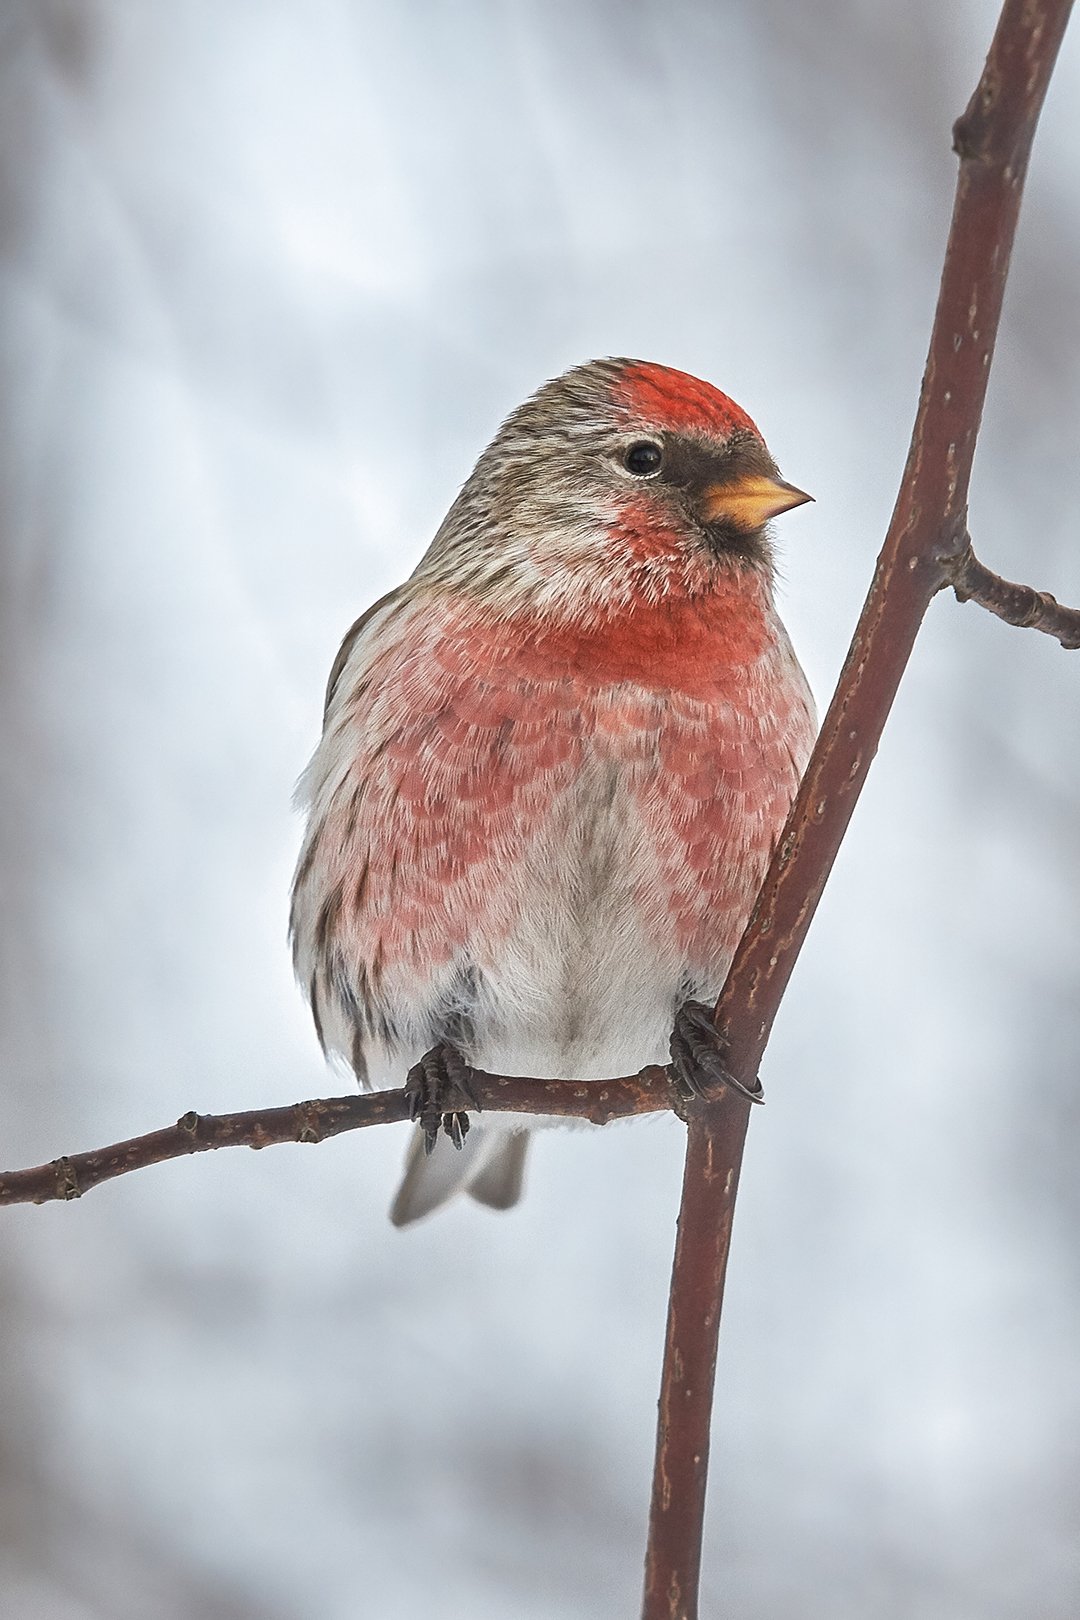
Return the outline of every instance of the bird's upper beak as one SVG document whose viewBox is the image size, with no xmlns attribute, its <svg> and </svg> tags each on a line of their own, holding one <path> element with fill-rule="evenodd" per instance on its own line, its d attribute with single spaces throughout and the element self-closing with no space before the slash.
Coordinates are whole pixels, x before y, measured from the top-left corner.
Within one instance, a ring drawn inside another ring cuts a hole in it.
<svg viewBox="0 0 1080 1620">
<path fill-rule="evenodd" d="M 727 523 L 740 530 L 753 531 L 785 511 L 813 500 L 812 496 L 779 478 L 759 473 L 747 473 L 733 481 L 708 486 L 704 492 L 702 507 L 707 523 Z"/>
</svg>

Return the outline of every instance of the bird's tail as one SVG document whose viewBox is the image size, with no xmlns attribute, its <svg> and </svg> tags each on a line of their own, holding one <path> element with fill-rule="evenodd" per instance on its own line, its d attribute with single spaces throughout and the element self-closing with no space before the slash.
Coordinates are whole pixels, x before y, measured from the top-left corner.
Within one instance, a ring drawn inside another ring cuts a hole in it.
<svg viewBox="0 0 1080 1620">
<path fill-rule="evenodd" d="M 404 1226 L 432 1212 L 463 1190 L 477 1201 L 495 1209 L 507 1209 L 516 1204 L 521 1195 L 528 1138 L 527 1132 L 490 1125 L 473 1125 L 460 1151 L 441 1135 L 432 1154 L 426 1155 L 423 1133 L 416 1129 L 409 1147 L 403 1179 L 390 1210 L 390 1218 L 395 1226 Z"/>
</svg>

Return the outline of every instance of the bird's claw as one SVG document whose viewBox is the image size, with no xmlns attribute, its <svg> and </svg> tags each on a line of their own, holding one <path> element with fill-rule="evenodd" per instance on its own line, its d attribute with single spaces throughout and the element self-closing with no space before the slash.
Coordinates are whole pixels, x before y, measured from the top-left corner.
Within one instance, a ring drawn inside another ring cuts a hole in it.
<svg viewBox="0 0 1080 1620">
<path fill-rule="evenodd" d="M 471 1083 L 472 1072 L 455 1047 L 447 1043 L 441 1043 L 424 1055 L 408 1074 L 405 1085 L 410 1117 L 423 1128 L 426 1153 L 431 1155 L 441 1129 L 459 1151 L 471 1125 L 461 1101 L 479 1111 L 479 1105 Z"/>
<path fill-rule="evenodd" d="M 721 1088 L 729 1089 L 752 1103 L 764 1103 L 764 1091 L 757 1077 L 750 1088 L 729 1072 L 726 1064 L 726 1048 L 724 1040 L 714 1021 L 712 1008 L 700 1002 L 687 1001 L 677 1011 L 670 1042 L 671 1072 L 677 1088 L 684 1100 L 714 1101 Z"/>
</svg>

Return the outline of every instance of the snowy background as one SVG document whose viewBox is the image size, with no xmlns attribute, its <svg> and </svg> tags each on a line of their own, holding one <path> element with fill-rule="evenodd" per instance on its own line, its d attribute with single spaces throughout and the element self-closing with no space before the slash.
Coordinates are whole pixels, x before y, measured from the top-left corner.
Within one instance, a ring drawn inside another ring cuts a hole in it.
<svg viewBox="0 0 1080 1620">
<path fill-rule="evenodd" d="M 980 70 L 997 5 L 758 0 L 468 0 L 400 6 L 337 0 L 6 0 L 0 3 L 0 329 L 1 1163 L 26 1165 L 202 1112 L 266 1105 L 341 1089 L 324 1071 L 284 948 L 287 884 L 299 837 L 289 793 L 316 739 L 324 679 L 342 632 L 361 608 L 409 571 L 497 421 L 541 380 L 590 355 L 638 354 L 707 376 L 751 410 L 786 473 L 818 501 L 784 525 L 784 612 L 820 699 L 831 691 L 889 514 L 910 431 L 955 179 L 948 133 Z M 941 598 L 934 608 L 765 1060 L 770 1106 L 752 1123 L 723 1336 L 703 1612 L 751 1620 L 1072 1620 L 1080 1608 L 1078 1049 L 1080 1045 L 1080 663 L 1053 643 Z M 663 1121 L 544 1137 L 523 1208 L 504 1219 L 466 1205 L 405 1234 L 385 1223 L 405 1127 L 362 1133 L 320 1146 L 204 1156 L 110 1184 L 79 1204 L 0 1211 L 0 1611 L 27 1620 L 618 1620 L 636 1614 L 682 1130 Z M 972 533 L 991 565 L 1080 602 L 1079 35 L 1068 41 L 1038 139 L 973 490 Z"/>
</svg>

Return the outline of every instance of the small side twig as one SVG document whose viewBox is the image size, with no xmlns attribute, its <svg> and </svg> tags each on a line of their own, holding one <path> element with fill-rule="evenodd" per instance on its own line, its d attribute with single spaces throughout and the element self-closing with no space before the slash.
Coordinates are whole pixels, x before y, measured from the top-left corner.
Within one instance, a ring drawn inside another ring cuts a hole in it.
<svg viewBox="0 0 1080 1620">
<path fill-rule="evenodd" d="M 1012 626 L 1035 629 L 1055 637 L 1066 650 L 1080 650 L 1080 610 L 1063 606 L 1049 593 L 1006 580 L 989 569 L 975 556 L 969 537 L 965 535 L 964 549 L 948 566 L 949 581 L 959 602 L 974 601 Z"/>
</svg>

